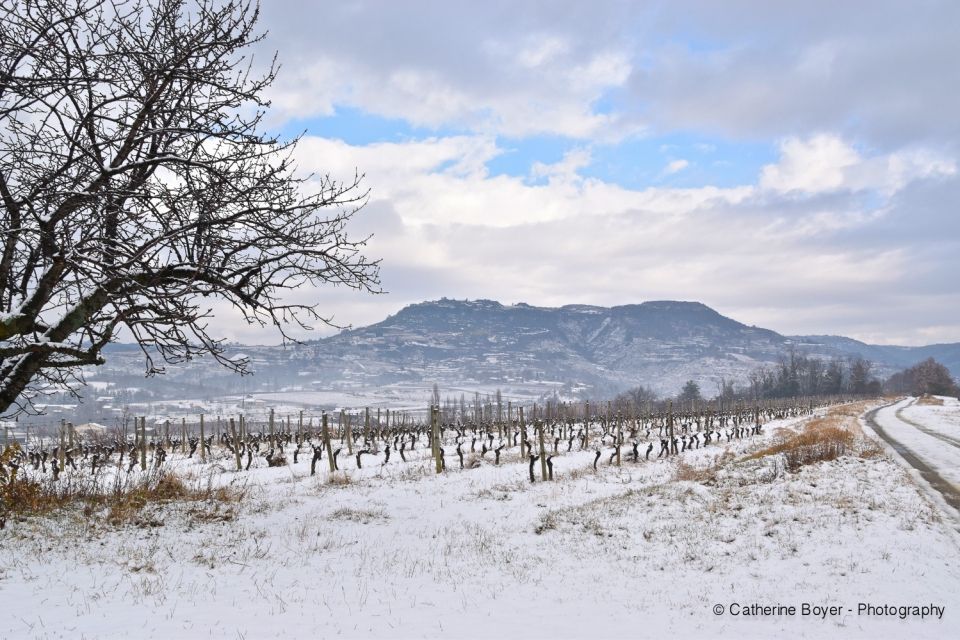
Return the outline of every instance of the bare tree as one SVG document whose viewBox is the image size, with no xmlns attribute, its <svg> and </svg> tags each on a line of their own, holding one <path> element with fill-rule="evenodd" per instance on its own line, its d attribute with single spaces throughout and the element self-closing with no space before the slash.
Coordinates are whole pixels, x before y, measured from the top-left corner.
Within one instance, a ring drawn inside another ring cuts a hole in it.
<svg viewBox="0 0 960 640">
<path fill-rule="evenodd" d="M 926 394 L 952 396 L 958 395 L 960 389 L 946 367 L 931 357 L 900 372 L 893 374 L 886 382 L 884 386 L 888 391 L 896 393 L 908 392 L 918 396 Z"/>
<path fill-rule="evenodd" d="M 103 364 L 102 348 L 120 333 L 142 345 L 148 376 L 171 364 L 207 354 L 242 374 L 247 364 L 226 359 L 222 342 L 208 333 L 211 301 L 225 301 L 241 311 L 247 322 L 276 327 L 284 340 L 291 339 L 290 329 L 333 322 L 314 305 L 288 302 L 285 293 L 307 285 L 330 284 L 377 292 L 379 263 L 361 255 L 366 240 L 347 237 L 346 224 L 367 199 L 358 175 L 343 183 L 327 177 L 299 176 L 290 158 L 295 141 L 282 143 L 262 133 L 266 89 L 275 77 L 275 64 L 258 77 L 248 53 L 260 36 L 255 31 L 259 7 L 245 0 L 0 0 L 0 351 L 0 414 L 27 410 L 38 392 L 74 387 L 83 366 Z"/>
<path fill-rule="evenodd" d="M 642 385 L 636 387 L 623 392 L 617 395 L 613 401 L 615 410 L 626 413 L 634 413 L 645 410 L 648 405 L 657 402 L 658 396 L 653 390 Z"/>
<path fill-rule="evenodd" d="M 872 387 L 871 382 L 874 380 L 871 374 L 872 366 L 871 362 L 860 357 L 851 358 L 849 365 L 849 392 L 856 394 L 864 394 L 871 393 Z"/>
</svg>

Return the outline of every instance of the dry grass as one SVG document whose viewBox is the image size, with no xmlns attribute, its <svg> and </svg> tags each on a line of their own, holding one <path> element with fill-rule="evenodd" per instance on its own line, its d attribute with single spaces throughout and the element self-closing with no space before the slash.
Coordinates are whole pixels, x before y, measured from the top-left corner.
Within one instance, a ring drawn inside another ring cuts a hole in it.
<svg viewBox="0 0 960 640">
<path fill-rule="evenodd" d="M 472 469 L 479 468 L 483 463 L 480 454 L 476 453 L 470 453 L 465 456 L 464 465 L 465 469 Z"/>
<path fill-rule="evenodd" d="M 328 475 L 326 482 L 328 485 L 339 486 L 350 486 L 353 482 L 351 476 L 345 471 L 337 471 Z"/>
<path fill-rule="evenodd" d="M 875 443 L 864 440 L 856 418 L 863 411 L 863 407 L 858 404 L 838 407 L 831 410 L 827 415 L 809 420 L 799 431 L 783 430 L 776 435 L 772 444 L 748 456 L 747 460 L 768 456 L 783 455 L 787 470 L 795 472 L 803 466 L 823 461 L 829 461 L 848 454 L 855 454 L 864 457 L 874 457 L 882 452 Z"/>
<path fill-rule="evenodd" d="M 141 511 L 149 505 L 176 503 L 207 503 L 217 505 L 236 502 L 242 498 L 241 493 L 232 488 L 204 486 L 198 483 L 189 485 L 175 474 L 158 472 L 154 478 L 148 477 L 126 490 L 116 491 L 109 495 L 103 496 L 99 502 L 108 507 L 107 521 L 115 525 L 131 522 L 139 523 Z M 210 513 L 200 510 L 201 519 L 209 519 Z M 212 520 L 222 519 L 212 514 Z"/>
<path fill-rule="evenodd" d="M 921 405 L 942 406 L 944 405 L 943 399 L 938 397 L 927 394 L 925 394 L 918 399 L 917 404 Z"/>
<path fill-rule="evenodd" d="M 38 478 L 22 474 L 0 480 L 0 529 L 8 518 L 23 518 L 46 515 L 73 509 L 89 519 L 97 519 L 112 525 L 133 524 L 159 526 L 164 524 L 154 517 L 142 517 L 147 506 L 159 506 L 176 503 L 190 503 L 198 506 L 190 509 L 203 518 L 211 509 L 196 508 L 202 503 L 217 506 L 237 502 L 243 497 L 243 492 L 231 487 L 214 487 L 209 481 L 205 484 L 197 480 L 189 483 L 176 474 L 162 470 L 153 470 L 144 474 L 127 475 L 119 474 L 110 479 L 105 479 L 101 476 L 62 476 L 57 482 L 48 477 Z"/>
<path fill-rule="evenodd" d="M 383 509 L 357 509 L 346 507 L 335 510 L 330 514 L 330 518 L 340 520 L 352 521 L 364 524 L 374 521 L 381 521 L 389 519 L 386 513 Z"/>
<path fill-rule="evenodd" d="M 721 455 L 711 460 L 707 461 L 704 465 L 700 466 L 689 463 L 682 459 L 677 459 L 672 478 L 673 481 L 687 481 L 708 484 L 716 481 L 716 476 L 718 471 L 735 457 L 732 452 L 728 450 Z"/>
<path fill-rule="evenodd" d="M 547 531 L 556 529 L 557 525 L 557 513 L 553 511 L 549 511 L 541 516 L 534 528 L 534 532 L 539 535 L 540 535 Z"/>
<path fill-rule="evenodd" d="M 275 456 L 268 461 L 268 467 L 279 467 L 287 465 L 287 457 L 280 455 Z"/>
</svg>

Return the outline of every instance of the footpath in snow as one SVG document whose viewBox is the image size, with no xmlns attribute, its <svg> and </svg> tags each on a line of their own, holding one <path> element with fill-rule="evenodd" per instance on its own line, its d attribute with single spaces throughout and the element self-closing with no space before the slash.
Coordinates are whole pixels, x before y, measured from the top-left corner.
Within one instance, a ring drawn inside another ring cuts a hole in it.
<svg viewBox="0 0 960 640">
<path fill-rule="evenodd" d="M 960 399 L 945 397 L 937 397 L 920 399 L 911 397 L 879 409 L 866 421 L 901 459 L 902 463 L 916 472 L 920 486 L 927 486 L 929 495 L 954 517 L 958 530 L 960 530 L 960 446 Z"/>
</svg>

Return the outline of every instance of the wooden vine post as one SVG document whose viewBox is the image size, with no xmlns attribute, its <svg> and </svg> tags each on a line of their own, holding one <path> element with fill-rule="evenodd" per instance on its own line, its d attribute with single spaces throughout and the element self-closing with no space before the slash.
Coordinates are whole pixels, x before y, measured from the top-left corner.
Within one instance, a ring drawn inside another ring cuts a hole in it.
<svg viewBox="0 0 960 640">
<path fill-rule="evenodd" d="M 352 457 L 353 453 L 353 431 L 351 418 L 351 414 L 347 412 L 346 417 L 346 421 L 345 430 L 348 452 Z"/>
<path fill-rule="evenodd" d="M 431 430 L 436 472 L 438 474 L 442 473 L 443 467 L 443 462 L 440 443 L 439 412 L 439 406 L 432 405 L 431 408 Z"/>
<path fill-rule="evenodd" d="M 673 409 L 672 400 L 670 400 L 668 404 L 668 436 L 670 440 L 670 446 L 667 451 L 672 451 L 673 444 L 674 438 L 674 430 Z"/>
<path fill-rule="evenodd" d="M 141 471 L 146 471 L 147 465 L 147 453 L 146 430 L 146 419 L 144 415 L 141 419 L 140 455 L 141 461 Z"/>
<path fill-rule="evenodd" d="M 328 423 L 328 417 L 325 412 L 322 416 L 322 434 L 323 444 L 326 448 L 330 473 L 335 472 L 336 468 L 335 462 L 332 449 L 330 442 L 330 437 Z"/>
<path fill-rule="evenodd" d="M 233 441 L 233 446 L 237 471 L 242 470 L 242 464 L 240 450 L 240 443 L 234 419 L 231 417 L 229 421 L 230 428 Z"/>
<path fill-rule="evenodd" d="M 541 420 L 538 424 L 539 430 L 539 454 L 541 466 L 541 480 L 543 481 L 547 480 L 547 470 L 545 442 L 544 432 L 545 428 L 545 422 Z"/>
<path fill-rule="evenodd" d="M 622 435 L 622 417 L 618 410 L 616 417 L 617 421 L 616 442 L 616 457 L 617 467 L 621 466 L 621 457 Z"/>
<path fill-rule="evenodd" d="M 271 407 L 269 415 L 269 445 L 272 449 L 275 445 L 275 422 L 274 409 Z"/>
<path fill-rule="evenodd" d="M 584 435 L 583 448 L 585 449 L 589 447 L 589 438 L 590 416 L 590 405 L 589 401 L 585 401 L 584 420 Z"/>
<path fill-rule="evenodd" d="M 66 423 L 64 419 L 61 419 L 61 424 L 59 432 L 59 436 L 58 461 L 60 470 L 64 470 L 65 460 L 66 428 Z"/>
<path fill-rule="evenodd" d="M 522 406 L 518 407 L 520 430 L 520 438 L 521 440 L 520 445 L 521 449 L 520 454 L 521 459 L 526 459 L 526 430 L 524 416 L 524 411 Z"/>
<path fill-rule="evenodd" d="M 205 435 L 204 426 L 204 414 L 201 413 L 199 417 L 199 425 L 200 441 L 199 445 L 200 449 L 200 454 L 201 462 L 206 463 Z"/>
</svg>

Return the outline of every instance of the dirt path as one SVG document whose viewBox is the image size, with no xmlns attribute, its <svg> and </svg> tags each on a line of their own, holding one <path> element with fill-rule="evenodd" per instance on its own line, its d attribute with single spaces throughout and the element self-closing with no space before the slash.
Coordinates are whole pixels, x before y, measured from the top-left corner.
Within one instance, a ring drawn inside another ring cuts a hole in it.
<svg viewBox="0 0 960 640">
<path fill-rule="evenodd" d="M 921 477 L 933 488 L 940 493 L 948 505 L 960 512 L 960 492 L 951 483 L 946 480 L 932 467 L 908 448 L 895 439 L 876 422 L 876 414 L 880 411 L 894 405 L 890 404 L 872 410 L 866 413 L 864 417 L 868 425 L 885 441 L 909 464 L 920 473 Z M 894 414 L 906 424 L 919 429 L 929 435 L 939 436 L 941 434 L 935 434 L 911 421 L 901 418 L 898 411 Z"/>
<path fill-rule="evenodd" d="M 916 399 L 912 399 L 910 403 L 897 410 L 895 414 L 899 420 L 916 428 L 924 433 L 940 440 L 954 447 L 960 448 L 960 440 L 951 437 L 928 428 L 904 416 L 903 411 L 907 408 L 916 404 Z"/>
</svg>

